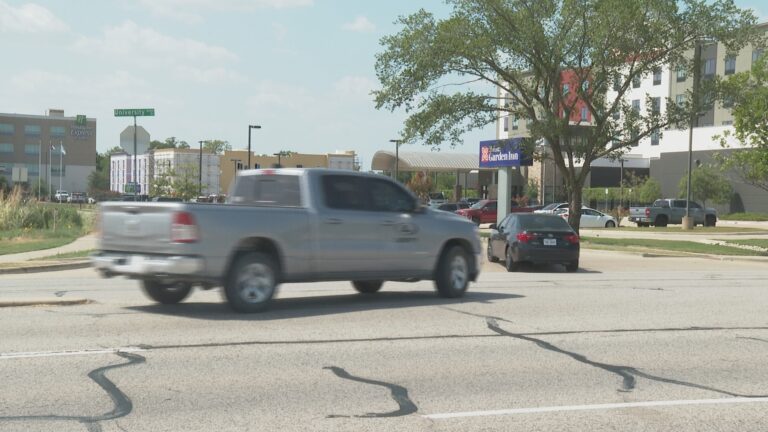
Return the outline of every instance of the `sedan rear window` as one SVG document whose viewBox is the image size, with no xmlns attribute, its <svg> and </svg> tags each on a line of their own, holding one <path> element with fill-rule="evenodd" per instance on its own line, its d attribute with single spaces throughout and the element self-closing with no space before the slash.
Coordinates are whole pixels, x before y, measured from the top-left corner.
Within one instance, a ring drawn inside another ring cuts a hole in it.
<svg viewBox="0 0 768 432">
<path fill-rule="evenodd" d="M 571 227 L 562 217 L 549 215 L 540 215 L 520 215 L 518 216 L 521 228 L 524 230 L 544 230 L 567 231 L 571 231 Z"/>
</svg>

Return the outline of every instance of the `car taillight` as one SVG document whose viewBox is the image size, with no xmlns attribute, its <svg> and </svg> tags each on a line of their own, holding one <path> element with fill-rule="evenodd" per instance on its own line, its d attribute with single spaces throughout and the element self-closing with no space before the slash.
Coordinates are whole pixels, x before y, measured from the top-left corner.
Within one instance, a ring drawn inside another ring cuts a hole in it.
<svg viewBox="0 0 768 432">
<path fill-rule="evenodd" d="M 580 240 L 578 235 L 576 234 L 569 234 L 564 237 L 565 241 L 566 241 L 572 244 L 579 244 Z"/>
<path fill-rule="evenodd" d="M 645 211 L 645 215 L 646 217 L 650 217 L 650 208 L 646 208 Z"/>
<path fill-rule="evenodd" d="M 537 236 L 535 234 L 531 234 L 527 232 L 522 232 L 517 234 L 516 238 L 522 243 L 527 243 L 530 241 L 534 240 Z"/>
<path fill-rule="evenodd" d="M 176 243 L 190 243 L 197 242 L 199 238 L 197 226 L 191 213 L 185 212 L 175 212 L 173 215 L 171 227 L 171 242 Z"/>
</svg>

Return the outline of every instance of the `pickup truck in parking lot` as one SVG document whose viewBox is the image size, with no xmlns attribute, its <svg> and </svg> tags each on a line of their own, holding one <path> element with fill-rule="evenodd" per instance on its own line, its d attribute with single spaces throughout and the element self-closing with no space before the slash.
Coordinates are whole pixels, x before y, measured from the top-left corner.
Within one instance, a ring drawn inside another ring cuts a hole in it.
<svg viewBox="0 0 768 432">
<path fill-rule="evenodd" d="M 401 185 L 383 176 L 325 169 L 265 169 L 239 172 L 227 204 L 160 202 L 110 202 L 100 204 L 99 221 L 100 231 L 97 250 L 91 257 L 92 264 L 106 277 L 122 275 L 140 280 L 146 295 L 161 303 L 178 303 L 188 295 L 193 285 L 210 288 L 222 285 L 228 304 L 238 312 L 265 311 L 279 283 L 350 280 L 357 291 L 370 294 L 379 290 L 384 281 L 433 280 L 440 297 L 460 297 L 479 274 L 481 248 L 478 229 L 471 222 L 449 213 L 421 207 L 416 197 Z"/>
<path fill-rule="evenodd" d="M 631 207 L 629 214 L 629 221 L 636 223 L 638 227 L 649 226 L 664 227 L 670 224 L 682 224 L 682 219 L 686 213 L 686 199 L 657 199 L 651 206 L 645 207 Z M 717 214 L 715 209 L 709 208 L 702 208 L 698 203 L 691 201 L 689 206 L 690 210 L 690 214 L 694 220 L 694 224 L 715 227 L 717 220 Z"/>
</svg>

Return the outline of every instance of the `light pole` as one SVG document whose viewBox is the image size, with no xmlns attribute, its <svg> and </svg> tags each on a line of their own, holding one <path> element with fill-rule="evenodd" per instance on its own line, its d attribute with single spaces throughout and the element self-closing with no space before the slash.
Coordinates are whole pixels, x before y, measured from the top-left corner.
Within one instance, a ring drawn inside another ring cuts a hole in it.
<svg viewBox="0 0 768 432">
<path fill-rule="evenodd" d="M 235 179 L 237 171 L 237 164 L 242 161 L 239 159 L 233 158 L 229 160 L 232 162 L 233 162 L 233 180 Z"/>
<path fill-rule="evenodd" d="M 289 153 L 284 151 L 280 150 L 282 151 L 273 154 L 273 156 L 277 156 L 278 158 L 277 168 L 282 168 L 281 161 L 281 156 L 287 156 L 288 154 Z"/>
<path fill-rule="evenodd" d="M 392 139 L 388 141 L 395 144 L 396 150 L 395 171 L 395 180 L 398 181 L 399 173 L 399 147 L 403 142 L 403 140 L 399 139 Z"/>
<path fill-rule="evenodd" d="M 619 212 L 621 212 L 621 208 L 623 205 L 623 182 L 624 176 L 623 178 L 624 164 L 625 161 L 623 157 L 624 156 L 620 157 L 620 195 Z"/>
<path fill-rule="evenodd" d="M 254 129 L 261 129 L 261 125 L 249 125 L 248 134 L 248 152 L 247 169 L 251 169 L 251 130 Z"/>
<path fill-rule="evenodd" d="M 693 128 L 698 126 L 699 108 L 699 94 L 698 96 L 700 81 L 701 45 L 701 41 L 697 40 L 695 43 L 694 56 L 693 78 L 692 101 L 692 110 L 689 127 L 688 169 L 687 175 L 686 206 L 685 216 L 683 219 L 682 229 L 687 230 L 693 229 L 694 224 L 690 216 L 691 184 L 692 176 L 692 156 Z"/>
<path fill-rule="evenodd" d="M 202 149 L 203 143 L 202 139 L 199 143 L 200 147 L 199 148 L 199 186 L 198 197 L 202 195 Z"/>
</svg>

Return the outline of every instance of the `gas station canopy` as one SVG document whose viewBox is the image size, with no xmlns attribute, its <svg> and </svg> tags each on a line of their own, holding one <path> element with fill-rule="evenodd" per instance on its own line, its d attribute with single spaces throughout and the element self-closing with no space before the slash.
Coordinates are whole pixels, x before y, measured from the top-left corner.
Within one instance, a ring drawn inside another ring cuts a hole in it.
<svg viewBox="0 0 768 432">
<path fill-rule="evenodd" d="M 479 170 L 479 158 L 478 154 L 439 152 L 406 152 L 400 151 L 398 170 L 402 172 L 428 171 L 433 172 L 445 172 L 468 171 Z M 395 153 L 391 151 L 377 151 L 374 156 L 371 165 L 371 169 L 375 171 L 395 171 Z"/>
</svg>

